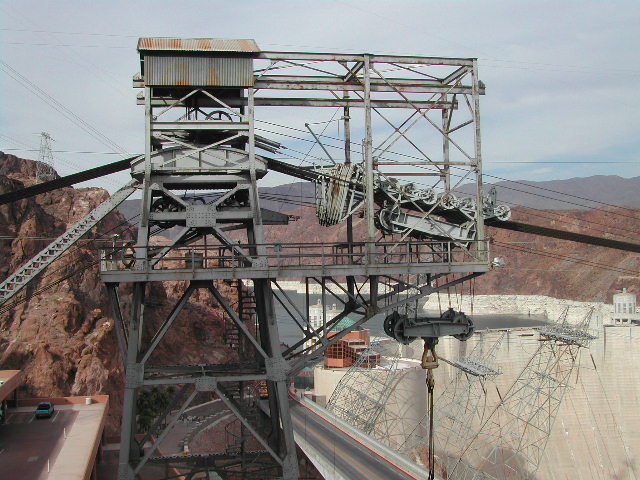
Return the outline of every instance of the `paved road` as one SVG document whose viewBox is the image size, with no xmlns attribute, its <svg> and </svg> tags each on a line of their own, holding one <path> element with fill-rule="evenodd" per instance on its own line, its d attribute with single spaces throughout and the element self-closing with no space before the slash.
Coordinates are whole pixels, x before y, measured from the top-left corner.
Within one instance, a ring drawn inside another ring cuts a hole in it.
<svg viewBox="0 0 640 480">
<path fill-rule="evenodd" d="M 353 479 L 364 478 L 371 480 L 394 480 L 398 479 L 405 480 L 414 478 L 353 439 L 298 402 L 291 399 L 290 408 L 296 434 L 304 437 L 321 455 L 335 466 L 335 471 L 347 478 Z"/>
<path fill-rule="evenodd" d="M 12 480 L 38 480 L 47 478 L 47 460 L 50 459 L 52 466 L 64 441 L 64 427 L 69 431 L 79 412 L 71 410 L 57 410 L 50 419 L 35 419 L 33 412 L 10 412 L 5 423 L 0 425 L 0 477 Z"/>
</svg>

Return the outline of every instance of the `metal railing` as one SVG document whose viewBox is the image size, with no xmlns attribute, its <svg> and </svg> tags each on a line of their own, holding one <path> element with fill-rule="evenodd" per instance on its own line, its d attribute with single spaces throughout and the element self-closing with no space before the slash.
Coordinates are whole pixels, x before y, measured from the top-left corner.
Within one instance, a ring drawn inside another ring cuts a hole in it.
<svg viewBox="0 0 640 480">
<path fill-rule="evenodd" d="M 156 246 L 142 248 L 129 244 L 125 246 L 116 245 L 101 250 L 101 271 L 158 270 L 192 270 L 222 268 L 252 268 L 323 267 L 352 265 L 363 266 L 371 263 L 367 262 L 368 244 L 364 242 L 350 244 L 343 243 L 274 243 L 255 245 L 239 244 L 231 246 L 194 246 L 173 248 L 160 258 L 164 247 Z M 374 264 L 382 265 L 453 264 L 468 263 L 473 264 L 488 264 L 488 241 L 468 241 L 468 248 L 461 248 L 456 242 L 404 241 L 402 242 L 374 242 L 375 260 Z"/>
</svg>

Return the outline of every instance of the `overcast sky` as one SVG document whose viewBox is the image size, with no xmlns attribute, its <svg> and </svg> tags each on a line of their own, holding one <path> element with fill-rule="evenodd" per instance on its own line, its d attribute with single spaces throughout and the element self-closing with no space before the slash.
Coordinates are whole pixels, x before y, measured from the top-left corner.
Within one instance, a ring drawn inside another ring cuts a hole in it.
<svg viewBox="0 0 640 480">
<path fill-rule="evenodd" d="M 640 2 L 534 1 L 317 1 L 115 1 L 52 1 L 0 0 L 0 91 L 2 106 L 0 117 L 0 150 L 33 159 L 37 158 L 38 132 L 47 131 L 53 136 L 56 168 L 62 176 L 119 159 L 118 155 L 99 153 L 114 151 L 60 114 L 61 108 L 49 105 L 6 72 L 9 67 L 62 105 L 128 152 L 144 151 L 143 109 L 134 103 L 138 90 L 131 89 L 131 77 L 140 70 L 136 42 L 139 36 L 253 38 L 263 50 L 359 52 L 479 58 L 480 77 L 488 87 L 481 103 L 484 172 L 501 178 L 539 180 L 606 174 L 628 177 L 640 176 L 640 32 Z M 126 173 L 91 182 L 112 191 L 127 180 Z M 287 116 L 287 123 L 302 129 L 306 119 Z"/>
</svg>

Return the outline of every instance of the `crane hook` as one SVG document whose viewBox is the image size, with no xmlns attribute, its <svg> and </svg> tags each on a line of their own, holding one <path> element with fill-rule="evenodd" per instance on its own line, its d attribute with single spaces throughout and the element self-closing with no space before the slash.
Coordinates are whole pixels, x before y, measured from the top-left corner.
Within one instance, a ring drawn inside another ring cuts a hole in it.
<svg viewBox="0 0 640 480">
<path fill-rule="evenodd" d="M 435 461 L 433 425 L 434 423 L 434 388 L 435 382 L 433 374 L 433 370 L 439 366 L 438 360 L 435 351 L 435 347 L 438 342 L 438 338 L 432 337 L 423 337 L 424 345 L 424 349 L 421 362 L 422 368 L 427 370 L 426 379 L 428 394 L 429 438 L 428 436 L 428 460 L 429 480 L 433 480 L 435 475 Z"/>
</svg>

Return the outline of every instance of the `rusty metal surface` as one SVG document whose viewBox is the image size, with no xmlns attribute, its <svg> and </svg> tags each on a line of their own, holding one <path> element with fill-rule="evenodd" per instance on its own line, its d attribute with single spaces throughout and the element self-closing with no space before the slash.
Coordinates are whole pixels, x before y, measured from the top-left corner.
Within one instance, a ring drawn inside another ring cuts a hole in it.
<svg viewBox="0 0 640 480">
<path fill-rule="evenodd" d="M 139 38 L 137 47 L 138 51 L 180 51 L 203 52 L 244 52 L 248 53 L 259 52 L 260 50 L 255 41 L 251 39 L 226 39 L 204 38 L 195 38 L 191 39 L 164 37 L 146 37 Z"/>
<path fill-rule="evenodd" d="M 144 55 L 144 81 L 146 85 L 157 86 L 254 86 L 253 64 L 251 58 L 194 56 L 156 55 Z"/>
</svg>

